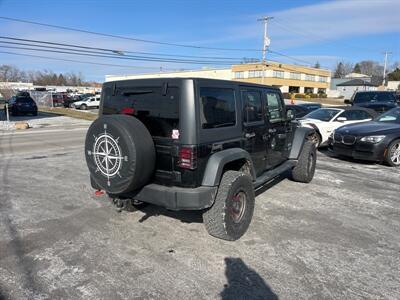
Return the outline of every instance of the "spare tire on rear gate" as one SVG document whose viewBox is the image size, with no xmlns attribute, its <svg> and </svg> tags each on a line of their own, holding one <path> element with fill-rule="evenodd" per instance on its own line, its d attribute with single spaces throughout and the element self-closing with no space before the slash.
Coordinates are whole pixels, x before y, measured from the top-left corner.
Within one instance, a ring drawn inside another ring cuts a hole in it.
<svg viewBox="0 0 400 300">
<path fill-rule="evenodd" d="M 143 123 L 133 116 L 121 115 L 104 115 L 95 120 L 89 128 L 86 136 L 85 147 L 85 155 L 87 164 L 92 178 L 99 187 L 110 194 L 124 194 L 142 187 L 148 182 L 154 171 L 155 165 L 155 147 L 151 135 Z"/>
</svg>

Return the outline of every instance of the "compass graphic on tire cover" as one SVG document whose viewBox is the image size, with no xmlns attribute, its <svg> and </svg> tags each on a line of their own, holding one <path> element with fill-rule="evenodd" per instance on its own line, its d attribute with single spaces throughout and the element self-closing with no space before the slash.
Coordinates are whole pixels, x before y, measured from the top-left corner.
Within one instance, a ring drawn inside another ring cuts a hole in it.
<svg viewBox="0 0 400 300">
<path fill-rule="evenodd" d="M 107 133 L 107 124 L 104 124 L 104 133 L 96 137 L 94 142 L 93 151 L 88 150 L 88 155 L 92 155 L 95 163 L 97 167 L 96 172 L 99 172 L 104 175 L 107 179 L 107 185 L 110 186 L 110 179 L 117 175 L 121 177 L 119 173 L 122 165 L 122 161 L 128 161 L 128 156 L 123 156 L 120 147 L 118 143 L 119 137 L 115 139 L 111 135 Z"/>
</svg>

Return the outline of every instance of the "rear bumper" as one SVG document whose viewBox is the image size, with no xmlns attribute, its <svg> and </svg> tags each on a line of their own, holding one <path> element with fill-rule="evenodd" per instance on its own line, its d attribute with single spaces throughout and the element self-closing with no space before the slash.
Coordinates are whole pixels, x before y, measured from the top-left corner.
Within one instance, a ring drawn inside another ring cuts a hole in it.
<svg viewBox="0 0 400 300">
<path fill-rule="evenodd" d="M 155 184 L 148 184 L 139 191 L 128 196 L 140 201 L 157 205 L 173 210 L 201 210 L 212 206 L 217 192 L 217 187 L 202 186 L 195 188 L 189 188 L 171 187 Z"/>
<path fill-rule="evenodd" d="M 36 108 L 16 108 L 11 110 L 12 113 L 35 113 L 39 110 Z"/>
</svg>

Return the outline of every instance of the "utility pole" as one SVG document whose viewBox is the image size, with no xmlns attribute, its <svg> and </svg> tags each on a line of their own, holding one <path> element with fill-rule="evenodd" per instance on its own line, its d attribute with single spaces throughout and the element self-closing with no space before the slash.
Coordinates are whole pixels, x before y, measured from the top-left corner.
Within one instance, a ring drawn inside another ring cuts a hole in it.
<svg viewBox="0 0 400 300">
<path fill-rule="evenodd" d="M 384 62 L 383 78 L 383 86 L 385 83 L 386 75 L 387 65 L 388 55 L 393 53 L 391 52 L 385 51 L 383 54 L 385 55 Z"/>
<path fill-rule="evenodd" d="M 264 84 L 265 70 L 264 70 L 266 63 L 266 53 L 270 44 L 270 39 L 268 35 L 268 24 L 269 20 L 273 19 L 273 17 L 267 16 L 257 20 L 258 21 L 260 21 L 264 23 L 264 35 L 263 42 L 262 61 L 262 84 Z"/>
</svg>

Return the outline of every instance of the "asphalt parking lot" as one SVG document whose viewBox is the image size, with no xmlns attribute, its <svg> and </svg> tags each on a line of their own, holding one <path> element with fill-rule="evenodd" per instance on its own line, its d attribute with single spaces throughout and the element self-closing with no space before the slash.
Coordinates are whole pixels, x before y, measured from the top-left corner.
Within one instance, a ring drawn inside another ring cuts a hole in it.
<svg viewBox="0 0 400 300">
<path fill-rule="evenodd" d="M 323 151 L 319 153 L 316 175 L 311 184 L 305 185 L 281 178 L 257 198 L 254 218 L 246 235 L 236 243 L 218 240 L 208 235 L 202 225 L 201 213 L 193 212 L 172 212 L 153 206 L 131 213 L 117 211 L 105 197 L 95 197 L 90 187 L 83 151 L 85 128 L 79 127 L 73 129 L 34 129 L 30 131 L 0 134 L 0 299 L 150 299 L 400 299 L 400 201 L 399 194 L 400 170 L 376 164 L 340 160 Z"/>
</svg>

